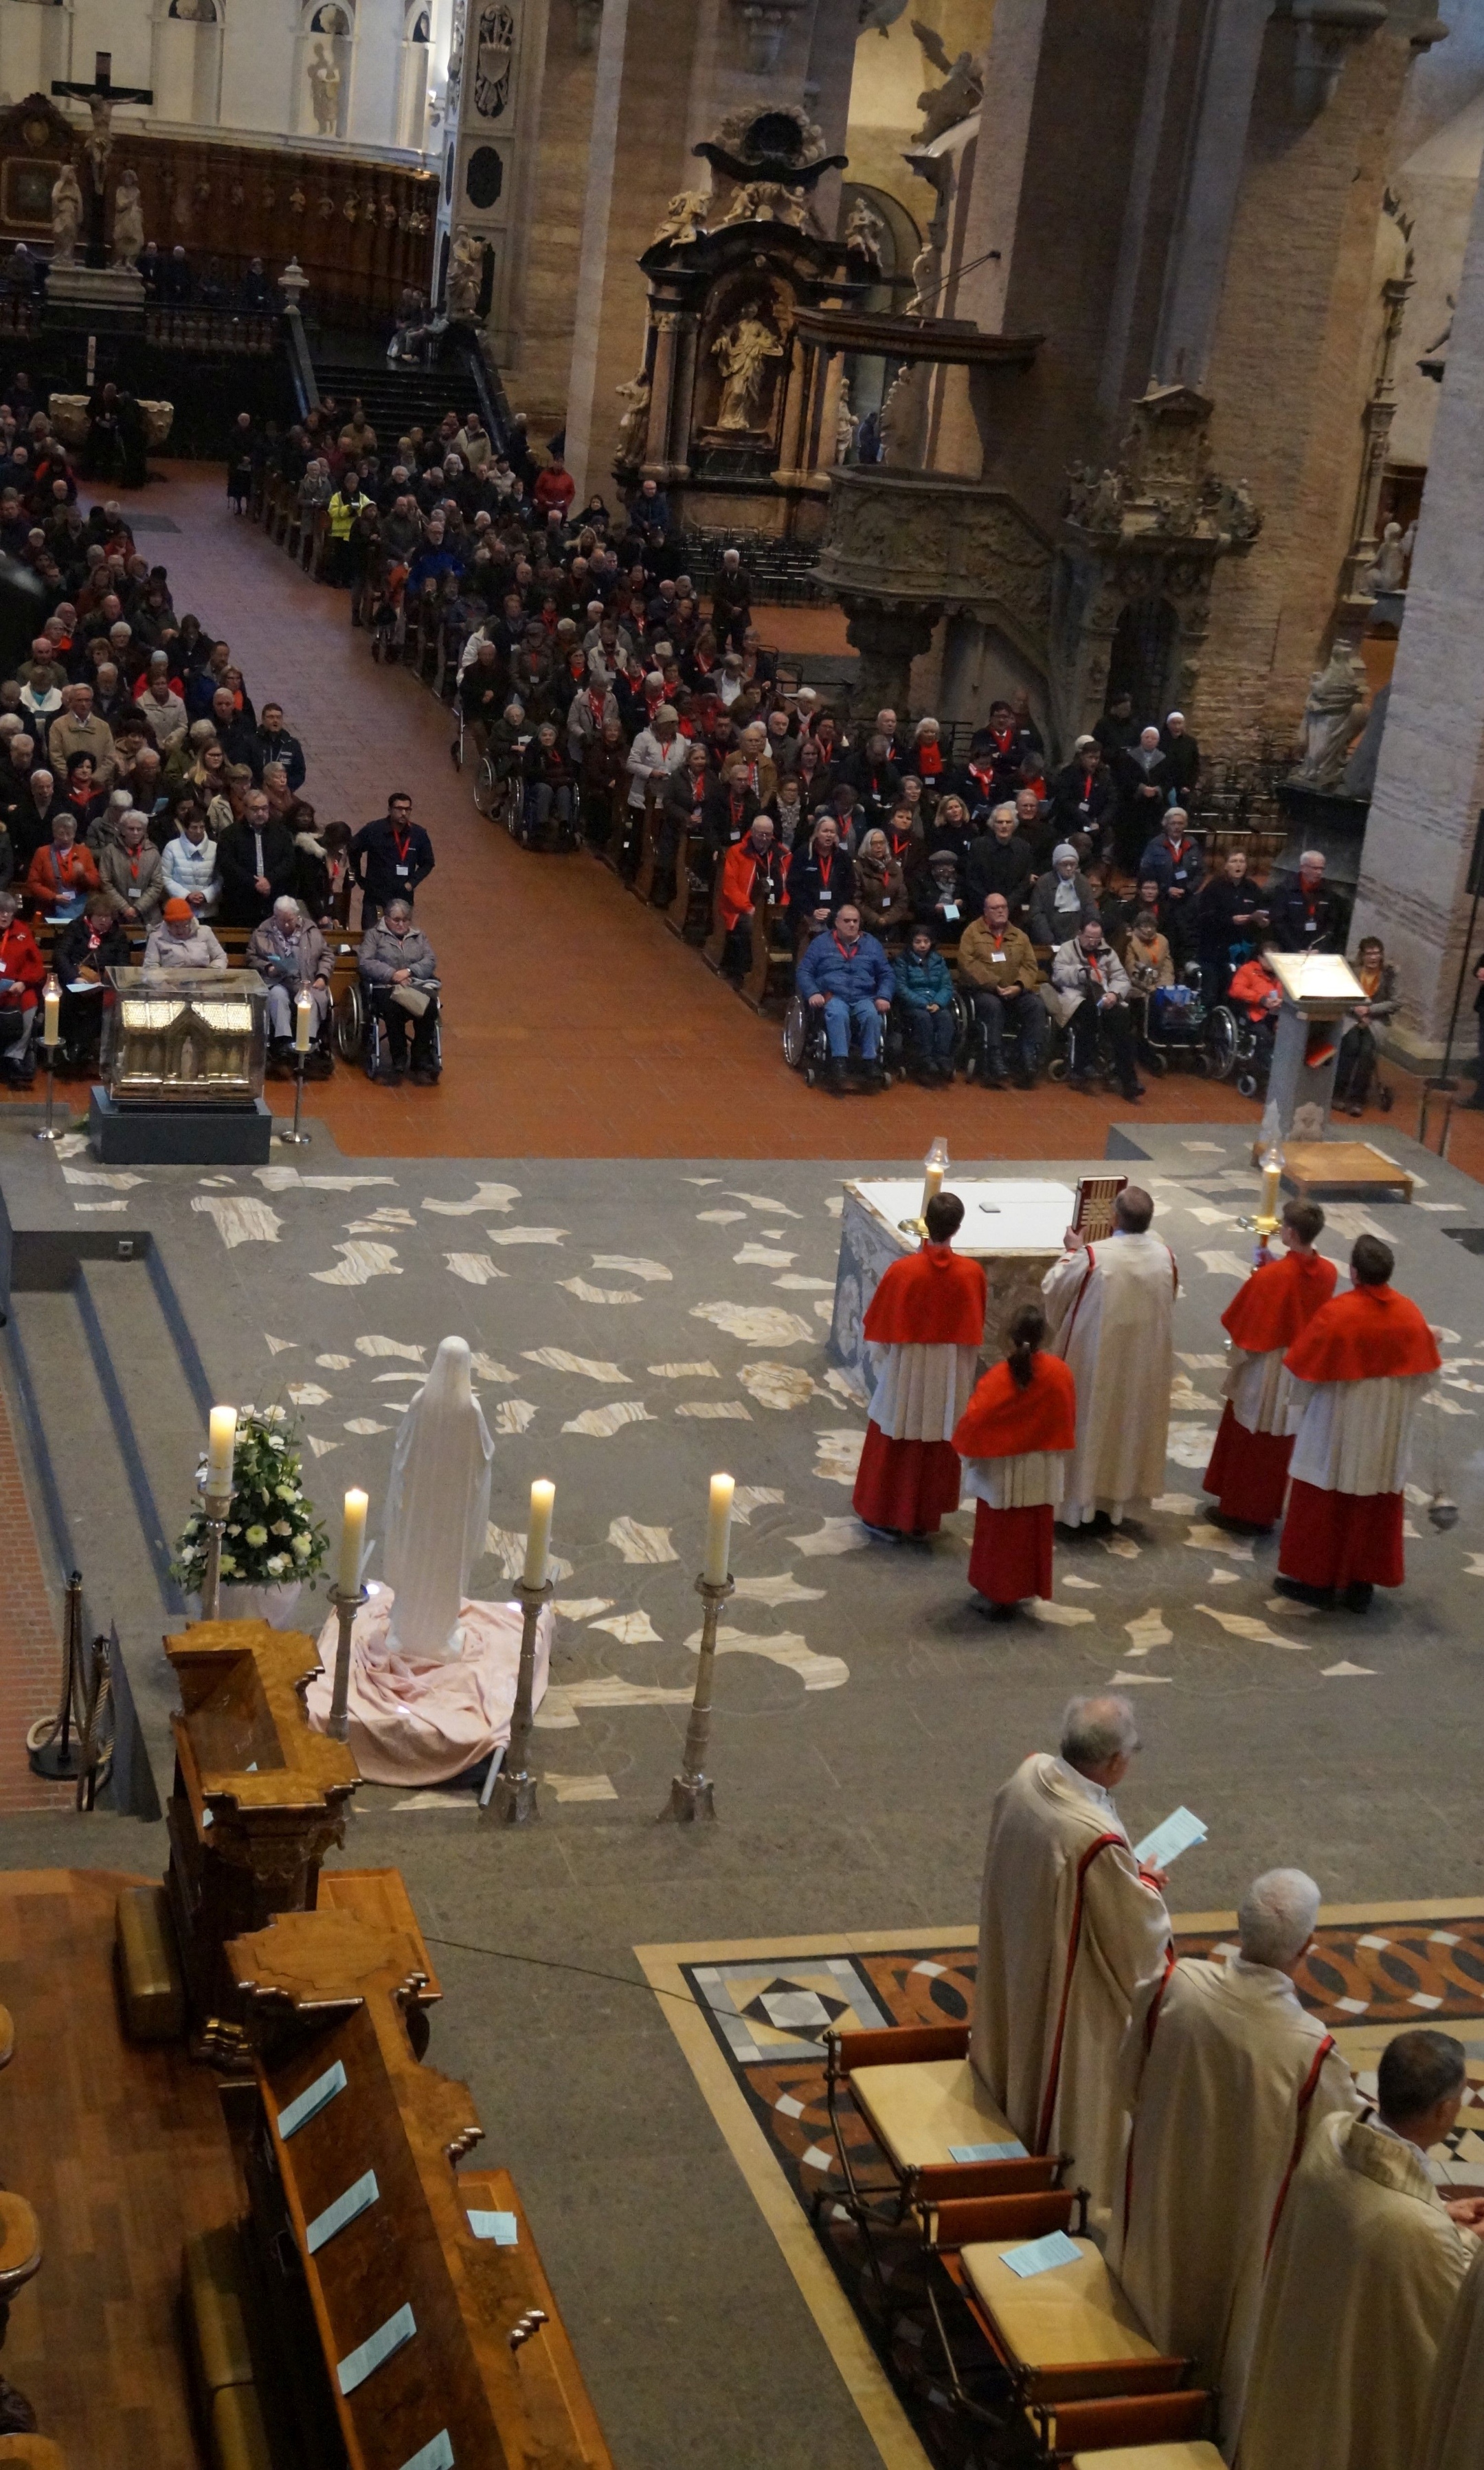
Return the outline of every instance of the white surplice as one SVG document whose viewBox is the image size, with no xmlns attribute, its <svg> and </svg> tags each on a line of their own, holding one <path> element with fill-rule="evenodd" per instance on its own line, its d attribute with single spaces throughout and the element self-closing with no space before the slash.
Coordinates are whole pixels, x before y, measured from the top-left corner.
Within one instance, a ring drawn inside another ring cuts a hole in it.
<svg viewBox="0 0 1484 2470">
<path fill-rule="evenodd" d="M 1479 2470 L 1484 2461 L 1484 2251 L 1475 2258 L 1457 2299 L 1437 2359 L 1426 2439 L 1417 2470 Z"/>
<path fill-rule="evenodd" d="M 975 1388 L 981 1356 L 980 1347 L 946 1343 L 893 1342 L 870 1347 L 878 1368 L 870 1408 L 870 1418 L 887 1439 L 949 1442 Z"/>
<path fill-rule="evenodd" d="M 1478 2241 L 1449 2219 L 1417 2150 L 1367 2121 L 1331 2115 L 1311 2137 L 1290 2188 L 1268 2268 L 1251 2365 L 1241 2441 L 1241 2470 L 1414 2470 L 1423 2439 L 1437 2356 Z"/>
<path fill-rule="evenodd" d="M 1067 1453 L 1033 1451 L 998 1458 L 966 1458 L 963 1462 L 963 1492 L 969 1497 L 984 1501 L 991 1508 L 1007 1510 L 1058 1504 L 1064 1494 Z"/>
<path fill-rule="evenodd" d="M 1164 1490 L 1172 1363 L 1172 1309 L 1178 1282 L 1173 1256 L 1159 1237 L 1117 1234 L 1057 1262 L 1042 1280 L 1053 1348 L 1072 1368 L 1077 1383 L 1077 1442 L 1067 1476 L 1060 1520 L 1071 1526 L 1090 1521 L 1101 1508 L 1117 1523 L 1128 1509 L 1144 1506 Z"/>
<path fill-rule="evenodd" d="M 1122 2151 L 1124 2126 L 1117 2101 L 1116 2063 L 1133 2001 L 1140 1988 L 1163 1972 L 1170 1942 L 1169 1918 L 1161 1895 L 1143 1882 L 1112 1799 L 1053 1756 L 1030 1757 L 995 1797 L 985 1857 L 971 2055 L 974 2067 L 1030 2151 L 1071 2154 L 1067 2183 L 1089 2188 L 1096 2219 L 1105 2217 Z"/>
<path fill-rule="evenodd" d="M 1402 1491 L 1408 1478 L 1417 1412 L 1436 1374 L 1423 1373 L 1312 1385 L 1292 1383 L 1290 1429 L 1297 1429 L 1289 1471 L 1292 1479 L 1323 1490 L 1366 1497 Z"/>
<path fill-rule="evenodd" d="M 1232 1956 L 1220 1962 L 1186 1957 L 1136 1998 L 1121 2059 L 1119 2091 L 1131 2121 L 1123 2184 L 1115 2201 L 1109 2260 L 1151 2338 L 1166 2352 L 1194 2359 L 1191 2381 L 1220 2392 L 1222 2449 L 1230 2460 L 1240 2422 L 1271 2230 L 1291 2171 L 1310 2134 L 1335 2110 L 1354 2116 L 1361 2108 L 1352 2076 L 1321 2023 L 1306 2012 L 1284 1972 Z"/>
<path fill-rule="evenodd" d="M 1284 1436 L 1295 1428 L 1296 1416 L 1292 1403 L 1295 1385 L 1285 1367 L 1285 1346 L 1255 1354 L 1235 1346 L 1222 1384 L 1222 1394 L 1231 1402 L 1236 1421 L 1251 1433 Z"/>
</svg>

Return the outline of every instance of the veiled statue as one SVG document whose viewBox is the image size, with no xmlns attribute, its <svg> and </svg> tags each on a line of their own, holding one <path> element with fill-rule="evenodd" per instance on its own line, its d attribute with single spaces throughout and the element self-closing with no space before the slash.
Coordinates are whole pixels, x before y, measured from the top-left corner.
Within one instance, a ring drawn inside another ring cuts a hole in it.
<svg viewBox="0 0 1484 2470">
<path fill-rule="evenodd" d="M 83 211 L 83 201 L 75 168 L 70 161 L 63 165 L 51 192 L 53 248 L 52 264 L 58 266 L 75 265 Z"/>
</svg>

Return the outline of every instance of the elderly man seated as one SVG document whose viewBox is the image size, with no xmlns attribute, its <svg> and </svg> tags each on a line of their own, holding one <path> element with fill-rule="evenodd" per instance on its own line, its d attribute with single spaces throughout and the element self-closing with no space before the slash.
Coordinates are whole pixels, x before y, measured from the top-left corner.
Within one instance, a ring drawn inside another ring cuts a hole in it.
<svg viewBox="0 0 1484 2470">
<path fill-rule="evenodd" d="M 150 931 L 142 966 L 146 971 L 169 971 L 193 968 L 226 968 L 228 958 L 209 925 L 197 916 L 188 899 L 173 897 L 166 901 L 162 920 Z"/>
<path fill-rule="evenodd" d="M 1134 1033 L 1128 1005 L 1129 980 L 1122 965 L 1103 938 L 1101 922 L 1095 917 L 1084 923 L 1078 934 L 1055 949 L 1052 978 L 1070 1040 L 1067 1088 L 1088 1094 L 1101 1040 L 1108 1046 L 1120 1091 L 1125 1103 L 1137 1103 L 1145 1093 L 1136 1074 Z"/>
<path fill-rule="evenodd" d="M 413 923 L 410 902 L 396 897 L 384 908 L 381 922 L 363 931 L 359 953 L 359 971 L 371 1012 L 382 1024 L 384 1048 L 372 1077 L 390 1085 L 400 1085 L 405 1070 L 405 1050 L 409 1050 L 409 1076 L 415 1085 L 435 1085 L 440 1074 L 435 1032 L 438 1015 L 438 982 L 436 958 L 425 935 Z"/>
<path fill-rule="evenodd" d="M 137 808 L 127 808 L 117 825 L 117 837 L 104 844 L 97 860 L 100 885 L 120 920 L 129 925 L 153 926 L 161 914 L 167 891 L 160 851 L 148 839 L 148 818 Z"/>
<path fill-rule="evenodd" d="M 881 943 L 862 931 L 861 911 L 852 899 L 840 907 L 833 931 L 819 935 L 804 950 L 796 969 L 796 988 L 807 1006 L 823 1014 L 830 1052 L 825 1085 L 835 1095 L 846 1093 L 852 1026 L 859 1039 L 862 1072 L 868 1086 L 878 1089 L 886 1084 L 879 1058 L 882 1024 L 895 991 L 895 977 Z"/>
<path fill-rule="evenodd" d="M 252 931 L 245 948 L 246 966 L 258 971 L 267 986 L 267 1004 L 271 1063 L 287 1069 L 294 1054 L 297 999 L 307 991 L 313 1009 L 312 1049 L 305 1072 L 312 1077 L 328 1077 L 334 1066 L 325 1038 L 331 1012 L 330 983 L 332 964 L 325 936 L 304 917 L 296 899 L 285 894 L 276 900 L 269 918 Z"/>
</svg>

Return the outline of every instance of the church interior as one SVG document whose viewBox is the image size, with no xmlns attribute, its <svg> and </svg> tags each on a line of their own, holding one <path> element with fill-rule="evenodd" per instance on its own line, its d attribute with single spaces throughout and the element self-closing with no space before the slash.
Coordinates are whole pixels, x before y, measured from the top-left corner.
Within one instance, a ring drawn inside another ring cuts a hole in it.
<svg viewBox="0 0 1484 2470">
<path fill-rule="evenodd" d="M 0 0 L 0 2466 L 119 2470 L 1470 2470 L 1484 2460 L 1484 1876 L 1477 1829 L 1484 1294 L 1484 0 Z"/>
</svg>

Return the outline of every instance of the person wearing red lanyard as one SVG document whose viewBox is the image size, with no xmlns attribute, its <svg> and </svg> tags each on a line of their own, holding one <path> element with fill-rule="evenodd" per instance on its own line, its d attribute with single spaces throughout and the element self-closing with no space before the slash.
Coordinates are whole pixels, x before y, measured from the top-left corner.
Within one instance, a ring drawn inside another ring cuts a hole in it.
<svg viewBox="0 0 1484 2470">
<path fill-rule="evenodd" d="M 740 977 L 754 958 L 752 920 L 760 904 L 776 909 L 784 903 L 789 867 L 788 852 L 776 848 L 773 818 L 759 811 L 754 817 L 746 838 L 737 841 L 726 853 L 720 894 L 720 912 L 727 938 L 721 966 L 723 974 Z"/>
<path fill-rule="evenodd" d="M 116 839 L 104 843 L 98 859 L 100 883 L 117 916 L 127 923 L 151 926 L 160 915 L 166 895 L 161 853 L 149 840 L 147 817 L 137 809 L 128 809 L 120 821 Z"/>
<path fill-rule="evenodd" d="M 862 1070 L 868 1085 L 878 1089 L 885 1084 L 879 1059 L 882 1023 L 895 993 L 895 977 L 881 943 L 861 931 L 861 914 L 853 900 L 840 906 L 833 930 L 817 936 L 800 956 L 796 970 L 796 988 L 811 1011 L 823 1014 L 829 1050 L 828 1088 L 836 1095 L 845 1094 L 852 1028 L 858 1039 Z"/>
<path fill-rule="evenodd" d="M 432 845 L 426 829 L 412 820 L 412 801 L 408 793 L 394 793 L 388 800 L 386 815 L 366 824 L 355 835 L 351 846 L 356 879 L 362 891 L 362 927 L 374 923 L 393 897 L 414 899 L 418 887 L 434 869 Z"/>
<path fill-rule="evenodd" d="M 1060 945 L 1053 956 L 1053 982 L 1061 1002 L 1071 1039 L 1067 1088 L 1088 1094 L 1100 1037 L 1107 1039 L 1124 1102 L 1136 1104 L 1145 1093 L 1136 1076 L 1134 1037 L 1128 1006 L 1129 981 L 1115 953 L 1104 944 L 1101 922 L 1094 919 L 1085 921 L 1078 935 Z"/>
<path fill-rule="evenodd" d="M 27 889 L 37 896 L 49 912 L 71 917 L 81 914 L 86 896 L 99 890 L 99 875 L 90 851 L 76 845 L 77 820 L 70 811 L 62 810 L 53 814 L 50 843 L 36 851 L 27 874 Z"/>
</svg>

